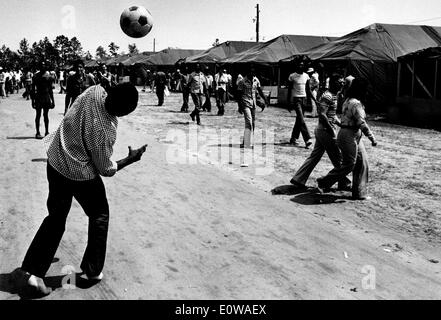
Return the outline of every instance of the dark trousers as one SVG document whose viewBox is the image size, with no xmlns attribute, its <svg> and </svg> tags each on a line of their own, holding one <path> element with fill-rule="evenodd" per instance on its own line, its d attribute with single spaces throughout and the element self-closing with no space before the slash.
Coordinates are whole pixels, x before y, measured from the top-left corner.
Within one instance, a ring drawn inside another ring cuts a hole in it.
<svg viewBox="0 0 441 320">
<path fill-rule="evenodd" d="M 224 115 L 225 109 L 225 105 L 227 97 L 227 93 L 224 89 L 220 88 L 217 91 L 217 99 L 218 115 Z"/>
<path fill-rule="evenodd" d="M 304 119 L 304 112 L 303 108 L 304 108 L 306 102 L 306 98 L 293 98 L 294 110 L 295 108 L 296 115 L 296 119 L 294 127 L 292 131 L 291 140 L 291 142 L 293 142 L 299 138 L 301 133 L 305 142 L 309 141 L 311 138 L 311 136 Z"/>
<path fill-rule="evenodd" d="M 189 102 L 190 90 L 184 87 L 183 90 L 183 104 L 181 108 L 181 111 L 183 111 L 187 112 L 189 107 L 188 104 Z"/>
<path fill-rule="evenodd" d="M 200 112 L 202 108 L 203 102 L 202 103 L 203 97 L 202 99 L 203 94 L 201 93 L 191 93 L 191 96 L 195 106 L 195 108 L 192 113 L 196 118 L 197 123 L 200 124 Z"/>
<path fill-rule="evenodd" d="M 49 131 L 49 119 L 48 115 L 49 111 L 49 108 L 36 108 L 36 115 L 35 119 L 36 133 L 40 133 L 40 120 L 42 112 L 43 112 L 43 116 L 45 128 L 45 133 L 48 133 Z"/>
<path fill-rule="evenodd" d="M 157 86 L 156 89 L 156 94 L 158 98 L 158 106 L 162 106 L 164 102 L 164 96 L 165 86 Z"/>
<path fill-rule="evenodd" d="M 73 181 L 63 176 L 48 164 L 47 167 L 47 177 L 49 185 L 49 194 L 47 202 L 48 216 L 44 219 L 27 252 L 22 265 L 22 269 L 36 276 L 43 278 L 47 272 L 52 262 L 64 232 L 67 217 L 71 207 L 72 199 L 74 197 L 82 207 L 84 211 L 89 218 L 88 239 L 87 245 L 80 268 L 89 276 L 96 276 L 100 274 L 103 268 L 105 260 L 109 217 L 109 209 L 104 185 L 100 176 L 92 180 L 84 181 Z"/>
<path fill-rule="evenodd" d="M 211 93 L 210 95 L 211 90 L 209 89 L 208 88 L 205 92 L 205 101 L 203 105 L 203 109 L 209 112 L 210 112 L 212 107 L 211 102 L 211 97 L 210 99 Z"/>
</svg>

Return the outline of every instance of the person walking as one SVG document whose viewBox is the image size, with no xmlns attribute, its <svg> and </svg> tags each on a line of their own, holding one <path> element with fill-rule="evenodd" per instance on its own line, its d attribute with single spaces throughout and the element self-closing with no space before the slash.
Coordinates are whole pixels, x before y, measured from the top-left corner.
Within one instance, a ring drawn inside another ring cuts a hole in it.
<svg viewBox="0 0 441 320">
<path fill-rule="evenodd" d="M 89 219 L 87 246 L 81 264 L 81 268 L 87 279 L 93 283 L 100 281 L 103 277 L 103 270 L 105 261 L 109 219 L 109 207 L 105 188 L 101 176 L 111 177 L 127 166 L 139 161 L 146 150 L 147 145 L 135 150 L 129 146 L 128 156 L 118 161 L 111 160 L 117 133 L 118 118 L 128 115 L 136 109 L 138 101 L 138 90 L 130 83 L 123 83 L 106 91 L 100 86 L 92 86 L 79 97 L 61 122 L 56 132 L 45 139 L 48 159 L 47 166 L 47 178 L 49 185 L 49 193 L 47 203 L 48 215 L 43 221 L 27 251 L 21 267 L 14 271 L 13 275 L 19 294 L 36 298 L 50 294 L 51 289 L 47 288 L 43 280 L 52 262 L 65 230 L 66 220 L 74 197 L 79 202 Z"/>
<path fill-rule="evenodd" d="M 53 94 L 53 79 L 51 75 L 48 70 L 47 66 L 45 62 L 43 62 L 38 73 L 36 73 L 32 81 L 31 94 L 31 99 L 32 107 L 36 112 L 35 122 L 36 130 L 36 139 L 41 139 L 43 138 L 40 132 L 40 122 L 41 114 L 43 113 L 44 124 L 45 128 L 45 136 L 49 135 L 49 115 L 48 117 L 49 110 L 55 108 L 55 102 Z"/>
<path fill-rule="evenodd" d="M 227 87 L 229 79 L 227 75 L 222 68 L 215 76 L 216 98 L 216 102 L 218 110 L 217 116 L 223 116 L 225 112 L 225 106 L 227 99 Z"/>
<path fill-rule="evenodd" d="M 25 70 L 24 79 L 25 91 L 23 94 L 23 98 L 26 98 L 26 100 L 30 100 L 30 96 L 32 87 L 32 79 L 34 75 L 33 74 L 31 71 L 32 70 L 27 70 L 26 72 Z"/>
<path fill-rule="evenodd" d="M 337 134 L 337 126 L 341 123 L 336 114 L 337 104 L 337 95 L 342 86 L 341 82 L 342 76 L 337 74 L 333 74 L 330 79 L 330 85 L 329 89 L 323 93 L 318 104 L 318 125 L 315 131 L 315 144 L 313 150 L 310 155 L 303 164 L 297 171 L 291 181 L 293 185 L 300 189 L 306 189 L 306 183 L 312 172 L 320 161 L 325 152 L 326 152 L 334 168 L 340 168 L 342 160 L 342 156 L 336 140 Z M 344 190 L 349 190 L 351 181 L 345 176 L 339 180 L 339 189 Z"/>
<path fill-rule="evenodd" d="M 311 107 L 311 116 L 315 118 L 318 116 L 317 105 L 316 103 L 317 99 L 318 92 L 320 84 L 319 78 L 319 74 L 313 69 L 315 68 L 310 67 L 307 71 L 307 73 L 310 79 L 309 81 L 310 87 L 311 96 L 308 100 Z"/>
<path fill-rule="evenodd" d="M 310 78 L 304 71 L 304 63 L 299 63 L 296 67 L 295 72 L 290 75 L 288 80 L 289 82 L 288 96 L 291 104 L 296 113 L 296 120 L 291 135 L 290 144 L 294 145 L 298 145 L 298 141 L 301 132 L 306 146 L 308 149 L 312 144 L 311 136 L 305 121 L 304 118 L 304 109 L 306 104 L 307 92 L 310 91 L 309 82 Z"/>
<path fill-rule="evenodd" d="M 5 83 L 6 79 L 6 75 L 2 67 L 0 67 L 0 96 L 4 99 L 6 96 Z"/>
<path fill-rule="evenodd" d="M 68 110 L 72 105 L 78 96 L 83 93 L 86 88 L 86 77 L 84 67 L 84 63 L 81 59 L 74 62 L 74 69 L 72 74 L 68 76 L 67 81 L 66 87 L 65 106 L 65 110 L 64 114 L 66 114 Z"/>
<path fill-rule="evenodd" d="M 353 173 L 352 186 L 352 198 L 355 200 L 365 200 L 370 198 L 367 195 L 368 173 L 369 169 L 367 155 L 362 139 L 362 133 L 370 140 L 373 146 L 377 146 L 377 142 L 371 130 L 366 121 L 366 115 L 364 106 L 362 102 L 365 97 L 367 89 L 367 82 L 363 79 L 357 78 L 352 81 L 352 84 L 346 94 L 346 100 L 343 104 L 341 122 L 341 129 L 338 134 L 337 143 L 342 153 L 342 162 L 341 166 L 332 170 L 325 176 L 317 179 L 319 189 L 324 192 L 330 189 L 332 185 L 352 172 Z"/>
<path fill-rule="evenodd" d="M 244 138 L 241 147 L 246 148 L 253 148 L 253 136 L 255 128 L 255 114 L 257 103 L 257 92 L 265 102 L 265 106 L 262 108 L 262 112 L 268 104 L 268 102 L 261 88 L 260 81 L 255 75 L 255 70 L 252 66 L 245 72 L 245 76 L 237 82 L 237 89 L 239 100 L 239 113 L 243 114 L 245 122 Z"/>
<path fill-rule="evenodd" d="M 196 121 L 198 125 L 201 125 L 200 117 L 200 113 L 203 105 L 203 97 L 207 86 L 207 82 L 199 64 L 196 64 L 193 72 L 190 74 L 188 82 L 190 89 L 191 96 L 194 103 L 195 107 L 190 116 L 192 119 L 192 121 Z"/>
<path fill-rule="evenodd" d="M 189 82 L 189 76 L 187 67 L 184 67 L 183 71 L 181 74 L 180 82 L 183 98 L 183 103 L 181 107 L 181 112 L 188 112 L 189 108 L 188 104 L 189 102 L 190 90 L 188 80 Z"/>
<path fill-rule="evenodd" d="M 203 110 L 209 112 L 211 112 L 212 105 L 211 104 L 211 97 L 213 81 L 214 81 L 213 77 L 210 73 L 210 71 L 208 67 L 207 66 L 204 74 L 206 79 L 206 81 L 207 85 L 205 91 L 205 101 L 203 105 Z"/>
<path fill-rule="evenodd" d="M 165 73 L 161 71 L 157 71 L 154 77 L 154 82 L 153 87 L 155 88 L 156 94 L 158 98 L 158 106 L 163 106 L 164 102 L 164 95 L 165 89 L 167 85 L 167 77 Z"/>
</svg>

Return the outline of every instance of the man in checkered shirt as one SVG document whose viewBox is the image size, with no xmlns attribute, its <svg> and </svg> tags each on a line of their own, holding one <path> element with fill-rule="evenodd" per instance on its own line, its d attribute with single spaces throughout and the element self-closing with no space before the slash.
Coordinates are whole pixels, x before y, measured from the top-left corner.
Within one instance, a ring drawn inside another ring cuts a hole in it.
<svg viewBox="0 0 441 320">
<path fill-rule="evenodd" d="M 50 267 L 64 232 L 66 219 L 70 209 L 73 197 L 79 202 L 89 219 L 88 244 L 80 267 L 90 281 L 100 281 L 103 276 L 102 271 L 104 266 L 109 218 L 109 209 L 104 185 L 100 176 L 113 176 L 116 172 L 133 163 L 140 160 L 147 147 L 147 145 L 133 151 L 129 145 L 129 153 L 127 157 L 118 161 L 111 160 L 115 141 L 118 118 L 127 115 L 136 109 L 138 101 L 138 91 L 131 83 L 124 83 L 105 90 L 99 85 L 91 87 L 78 97 L 65 116 L 56 132 L 48 136 L 45 140 L 48 155 L 47 174 L 49 185 L 49 194 L 47 202 L 48 214 L 39 229 L 26 254 L 21 269 L 17 269 L 13 274 L 22 295 L 44 296 L 52 292 L 45 285 L 42 279 Z"/>
</svg>

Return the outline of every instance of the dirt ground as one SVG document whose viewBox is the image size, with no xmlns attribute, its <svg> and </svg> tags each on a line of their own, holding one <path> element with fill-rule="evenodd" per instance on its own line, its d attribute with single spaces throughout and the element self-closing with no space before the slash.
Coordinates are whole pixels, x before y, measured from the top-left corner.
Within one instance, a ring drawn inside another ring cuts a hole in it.
<svg viewBox="0 0 441 320">
<path fill-rule="evenodd" d="M 369 122 L 380 144 L 375 148 L 366 143 L 370 166 L 369 202 L 349 201 L 349 193 L 334 191 L 323 196 L 315 191 L 315 179 L 332 169 L 326 155 L 308 180 L 311 189 L 300 194 L 289 185 L 289 180 L 311 151 L 286 145 L 296 117 L 288 111 L 272 107 L 257 115 L 256 147 L 253 154 L 244 154 L 238 146 L 243 128 L 243 119 L 234 103 L 228 103 L 225 117 L 217 117 L 215 105 L 212 112 L 202 114 L 202 126 L 196 127 L 187 114 L 179 113 L 182 97 L 176 93 L 166 98 L 165 106 L 157 108 L 155 94 L 141 93 L 140 105 L 134 113 L 120 120 L 114 155 L 116 160 L 126 156 L 128 144 L 136 148 L 148 142 L 148 150 L 141 161 L 105 180 L 111 213 L 107 256 L 103 282 L 90 288 L 64 289 L 66 269 L 78 271 L 87 238 L 87 218 L 74 200 L 68 220 L 65 234 L 45 282 L 56 290 L 47 299 L 441 299 L 441 203 L 441 132 L 395 125 L 373 120 Z M 34 139 L 34 112 L 20 94 L 0 101 L 0 140 L 2 171 L 0 178 L 0 299 L 19 299 L 9 281 L 9 273 L 20 265 L 26 250 L 46 213 L 47 182 L 46 177 L 46 158 L 42 141 Z M 62 117 L 65 96 L 56 94 L 56 108 L 50 112 L 51 131 L 55 130 Z M 308 117 L 307 122 L 312 132 L 317 120 Z"/>
</svg>

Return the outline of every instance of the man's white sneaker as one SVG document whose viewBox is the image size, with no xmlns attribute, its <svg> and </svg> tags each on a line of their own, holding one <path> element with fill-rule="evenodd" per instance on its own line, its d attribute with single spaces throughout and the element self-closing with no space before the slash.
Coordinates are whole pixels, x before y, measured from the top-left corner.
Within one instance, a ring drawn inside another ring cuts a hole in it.
<svg viewBox="0 0 441 320">
<path fill-rule="evenodd" d="M 86 276 L 88 280 L 95 281 L 100 281 L 102 280 L 104 276 L 102 272 L 97 276 L 95 276 L 91 277 L 87 275 Z"/>
</svg>

